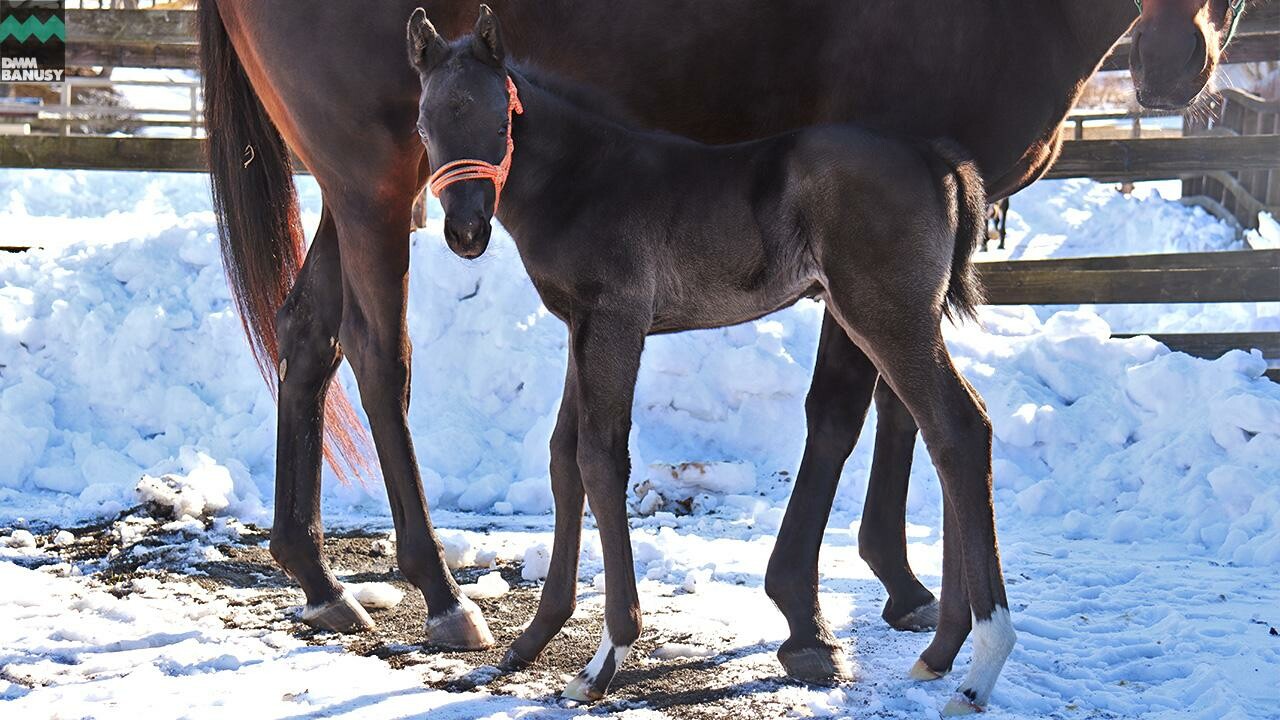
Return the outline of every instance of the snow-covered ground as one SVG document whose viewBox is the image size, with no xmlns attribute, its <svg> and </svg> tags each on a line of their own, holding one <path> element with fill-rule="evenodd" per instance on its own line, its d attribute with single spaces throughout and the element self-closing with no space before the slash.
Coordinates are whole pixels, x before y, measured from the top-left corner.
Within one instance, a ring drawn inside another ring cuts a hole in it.
<svg viewBox="0 0 1280 720">
<path fill-rule="evenodd" d="M 951 328 L 947 336 L 960 367 L 985 397 L 995 427 L 996 505 L 1019 643 L 993 698 L 993 713 L 1005 717 L 1259 717 L 1280 715 L 1274 680 L 1280 672 L 1280 612 L 1280 386 L 1261 378 L 1263 358 L 1238 351 L 1211 362 L 1168 351 L 1150 339 L 1112 340 L 1109 332 L 1280 330 L 1278 305 L 988 309 L 980 327 Z M 38 533 L 116 514 L 139 503 L 139 479 L 169 476 L 199 513 L 269 523 L 275 422 L 273 404 L 253 365 L 224 287 L 204 178 L 195 176 L 0 171 L 0 234 L 43 244 L 44 249 L 0 258 L 0 528 L 27 522 Z M 804 442 L 803 400 L 814 356 L 822 306 L 803 302 L 762 320 L 733 328 L 654 338 L 647 345 L 638 391 L 633 445 L 637 559 L 645 609 L 668 608 L 649 628 L 680 627 L 697 653 L 747 648 L 724 664 L 742 663 L 736 683 L 778 673 L 770 654 L 786 628 L 761 591 L 763 568 Z M 106 595 L 99 578 L 0 564 L 0 694 L 24 717 L 148 714 L 381 717 L 423 714 L 444 718 L 572 715 L 535 692 L 521 698 L 425 689 L 420 668 L 392 670 L 382 661 L 303 643 L 287 633 L 226 628 L 218 601 L 195 605 L 170 592 Z M 459 260 L 444 248 L 436 206 L 429 226 L 414 237 L 409 321 L 415 347 L 413 429 L 430 500 L 437 511 L 442 527 L 510 527 L 468 539 L 518 561 L 550 536 L 546 449 L 564 372 L 565 330 L 540 305 L 504 233 L 478 263 Z M 856 531 L 871 453 L 863 441 L 846 467 L 824 551 L 824 603 L 845 637 L 855 637 L 864 682 L 831 691 L 776 685 L 763 689 L 799 715 L 916 717 L 941 705 L 953 682 L 914 686 L 903 675 L 928 638 L 890 632 L 877 618 L 883 595 L 856 554 Z M 1144 190 L 1130 198 L 1088 181 L 1043 182 L 1014 198 L 1008 249 L 989 258 L 1242 249 L 1245 243 L 1212 217 Z M 920 447 L 908 504 L 913 565 L 929 585 L 938 586 L 940 497 L 935 473 Z M 391 521 L 382 488 L 326 482 L 323 506 L 330 526 L 388 528 Z M 589 543 L 581 577 L 588 599 L 601 566 Z M 303 203 L 310 224 L 318 219 L 318 192 L 303 180 Z M 7 555 L 28 560 L 52 549 L 11 548 Z M 152 498 L 167 491 L 153 479 L 143 487 Z M 694 516 L 674 515 L 690 498 Z M 703 465 L 671 473 L 683 461 Z"/>
</svg>

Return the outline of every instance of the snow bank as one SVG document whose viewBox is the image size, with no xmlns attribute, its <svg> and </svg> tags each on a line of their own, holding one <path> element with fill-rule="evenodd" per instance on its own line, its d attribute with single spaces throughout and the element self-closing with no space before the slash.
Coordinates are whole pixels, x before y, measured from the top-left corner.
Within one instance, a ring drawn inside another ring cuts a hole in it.
<svg viewBox="0 0 1280 720">
<path fill-rule="evenodd" d="M 247 351 L 225 288 L 203 179 L 170 175 L 0 171 L 0 229 L 47 241 L 49 248 L 0 259 L 0 523 L 22 515 L 55 524 L 114 513 L 137 502 L 134 491 L 142 477 L 218 480 L 203 504 L 247 520 L 268 522 L 274 457 L 275 409 Z M 1280 560 L 1278 387 L 1260 379 L 1262 360 L 1238 352 L 1213 362 L 1170 353 L 1151 340 L 1109 340 L 1110 329 L 1278 329 L 1276 308 L 1239 305 L 1222 308 L 1037 310 L 1019 308 L 984 311 L 985 332 L 971 327 L 948 332 L 958 363 L 986 397 L 995 427 L 997 502 L 1002 524 L 1032 522 L 1070 534 L 1129 542 L 1172 533 L 1197 552 L 1245 564 Z M 410 422 L 432 508 L 526 514 L 549 512 L 548 442 L 562 389 L 566 335 L 562 324 L 541 307 L 508 237 L 498 231 L 485 258 L 473 263 L 452 256 L 441 241 L 438 205 L 427 228 L 413 237 L 408 321 L 415 345 Z M 717 513 L 746 520 L 755 533 L 775 532 L 804 441 L 804 403 L 821 319 L 821 305 L 806 301 L 766 319 L 730 328 L 651 338 L 636 392 L 631 504 L 641 514 Z M 1199 210 L 1157 198 L 1125 198 L 1093 182 L 1040 183 L 1014 200 L 1008 255 L 1019 257 L 1149 251 L 1230 249 L 1243 246 L 1226 228 Z M 389 516 L 383 489 L 325 482 L 325 516 L 353 522 Z M 872 447 L 864 441 L 848 462 L 837 500 L 835 522 L 847 524 L 859 511 Z M 923 522 L 936 522 L 940 497 L 931 465 L 919 449 L 908 509 Z M 301 185 L 306 217 L 315 224 L 318 193 L 308 180 Z M 473 562 L 475 549 L 445 543 L 451 566 Z M 147 483 L 149 494 L 165 495 L 164 486 Z M 355 390 L 345 369 L 339 380 Z"/>
</svg>

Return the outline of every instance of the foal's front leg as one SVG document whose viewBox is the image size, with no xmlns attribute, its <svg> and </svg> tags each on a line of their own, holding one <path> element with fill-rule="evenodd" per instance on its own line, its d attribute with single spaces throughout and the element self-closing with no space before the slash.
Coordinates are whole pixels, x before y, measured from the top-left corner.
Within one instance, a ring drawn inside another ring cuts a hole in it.
<svg viewBox="0 0 1280 720">
<path fill-rule="evenodd" d="M 576 604 L 576 590 L 583 514 L 584 492 L 577 462 L 579 402 L 575 364 L 571 353 L 561 405 L 550 444 L 550 473 L 555 505 L 555 532 L 550 566 L 535 616 L 526 630 L 515 640 L 505 656 L 502 665 L 504 669 L 517 670 L 532 664 L 572 615 Z"/>
<path fill-rule="evenodd" d="M 566 687 L 561 696 L 582 702 L 601 699 L 642 629 L 624 496 L 630 468 L 628 441 L 635 384 L 648 318 L 625 311 L 595 311 L 588 316 L 574 319 L 571 329 L 571 352 L 578 371 L 579 413 L 577 458 L 583 484 L 600 533 L 606 576 L 605 624 L 599 649 L 587 666 Z"/>
</svg>

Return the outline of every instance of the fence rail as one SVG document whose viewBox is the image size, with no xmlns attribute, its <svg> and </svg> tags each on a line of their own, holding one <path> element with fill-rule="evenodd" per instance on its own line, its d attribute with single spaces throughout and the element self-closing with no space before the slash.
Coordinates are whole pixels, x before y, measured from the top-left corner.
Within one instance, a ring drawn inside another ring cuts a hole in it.
<svg viewBox="0 0 1280 720">
<path fill-rule="evenodd" d="M 987 293 L 988 305 L 1059 305 L 1147 303 L 1280 302 L 1280 250 L 1245 251 L 1100 257 L 1023 261 L 982 262 L 976 265 Z M 1176 351 L 1207 358 L 1216 358 L 1233 349 L 1257 349 L 1273 365 L 1280 363 L 1280 332 L 1248 332 L 1244 333 L 1152 333 L 1148 335 Z M 1280 383 L 1280 366 L 1267 370 L 1267 377 Z M 1138 334 L 1126 333 L 1114 337 L 1133 337 Z"/>
<path fill-rule="evenodd" d="M 1065 305 L 1072 304 L 1263 302 L 1280 301 L 1280 250 L 1167 254 L 988 262 L 977 264 L 987 295 L 987 303 L 997 305 Z"/>
<path fill-rule="evenodd" d="M 1166 139 L 1086 140 L 1065 143 L 1060 157 L 1045 177 L 1054 178 L 1089 177 L 1104 181 L 1178 178 L 1217 171 L 1270 170 L 1280 155 L 1280 135 L 1244 137 L 1203 137 Z M 203 172 L 205 168 L 199 140 L 181 138 L 0 136 L 0 167 Z"/>
<path fill-rule="evenodd" d="M 1280 134 L 1241 137 L 1220 136 L 1109 140 L 1083 140 L 1064 143 L 1061 155 L 1045 176 L 1049 178 L 1089 177 L 1101 181 L 1125 181 L 1170 179 L 1222 170 L 1268 170 L 1274 168 L 1280 155 Z"/>
</svg>

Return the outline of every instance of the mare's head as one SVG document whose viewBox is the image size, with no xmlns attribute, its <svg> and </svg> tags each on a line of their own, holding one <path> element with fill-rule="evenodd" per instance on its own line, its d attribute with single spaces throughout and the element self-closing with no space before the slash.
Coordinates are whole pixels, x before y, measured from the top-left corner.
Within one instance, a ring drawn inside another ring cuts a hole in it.
<svg viewBox="0 0 1280 720">
<path fill-rule="evenodd" d="M 1182 108 L 1193 102 L 1205 88 L 1217 67 L 1220 55 L 1239 13 L 1244 12 L 1244 0 L 1137 0 L 1142 13 L 1132 32 L 1133 38 L 1130 64 L 1139 102 L 1145 107 L 1163 109 Z"/>
<path fill-rule="evenodd" d="M 491 223 L 510 162 L 509 123 L 514 97 L 504 65 L 504 51 L 497 20 L 488 7 L 482 5 L 473 33 L 450 43 L 440 36 L 420 7 L 411 15 L 407 30 L 410 61 L 419 74 L 422 88 L 417 126 L 433 170 L 431 189 L 438 196 L 445 212 L 444 235 L 451 250 L 463 258 L 479 257 L 487 247 L 491 232 Z"/>
</svg>

